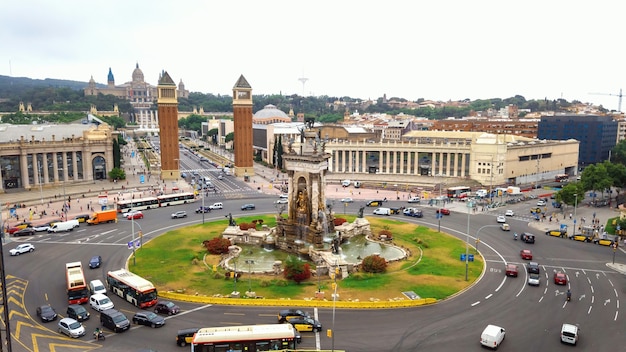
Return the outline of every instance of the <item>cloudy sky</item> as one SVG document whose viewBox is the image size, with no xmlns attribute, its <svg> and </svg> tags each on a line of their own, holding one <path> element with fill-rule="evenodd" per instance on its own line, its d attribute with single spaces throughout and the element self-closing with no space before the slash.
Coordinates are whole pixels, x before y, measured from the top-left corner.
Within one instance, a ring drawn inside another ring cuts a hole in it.
<svg viewBox="0 0 626 352">
<path fill-rule="evenodd" d="M 99 83 L 106 83 L 109 66 L 113 71 L 117 85 L 129 81 L 137 62 L 148 83 L 156 84 L 160 72 L 165 69 L 177 83 L 182 79 L 189 91 L 228 95 L 241 73 L 253 87 L 253 94 L 286 94 L 344 96 L 357 98 L 400 97 L 412 100 L 421 98 L 439 100 L 503 98 L 521 95 L 528 99 L 564 99 L 600 104 L 616 111 L 621 87 L 626 89 L 626 62 L 623 58 L 625 37 L 623 5 L 619 1 L 539 0 L 514 1 L 460 0 L 312 1 L 264 0 L 215 1 L 203 0 L 159 1 L 7 0 L 0 3 L 0 75 L 36 78 L 52 78 L 88 81 L 91 76 Z M 298 78 L 308 78 L 304 86 Z"/>
</svg>

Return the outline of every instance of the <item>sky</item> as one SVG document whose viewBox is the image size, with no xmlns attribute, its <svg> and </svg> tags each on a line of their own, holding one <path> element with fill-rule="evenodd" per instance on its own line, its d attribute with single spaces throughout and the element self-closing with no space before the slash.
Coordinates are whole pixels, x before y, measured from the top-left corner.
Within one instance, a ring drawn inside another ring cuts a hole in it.
<svg viewBox="0 0 626 352">
<path fill-rule="evenodd" d="M 7 0 L 0 3 L 0 75 L 41 79 L 49 78 L 106 83 L 110 67 L 118 85 L 130 81 L 137 63 L 149 84 L 156 85 L 160 73 L 165 69 L 176 83 L 183 81 L 186 89 L 195 92 L 230 95 L 239 76 L 243 75 L 252 86 L 253 94 L 272 94 L 344 97 L 370 99 L 398 97 L 413 101 L 420 99 L 447 101 L 504 98 L 520 95 L 528 99 L 562 99 L 600 105 L 617 111 L 622 87 L 626 89 L 626 62 L 623 58 L 625 33 L 623 4 L 615 0 L 578 1 L 425 0 L 421 1 L 391 0 L 381 1 L 363 0 L 317 1 L 259 0 L 218 1 L 202 0 L 160 1 Z"/>
</svg>

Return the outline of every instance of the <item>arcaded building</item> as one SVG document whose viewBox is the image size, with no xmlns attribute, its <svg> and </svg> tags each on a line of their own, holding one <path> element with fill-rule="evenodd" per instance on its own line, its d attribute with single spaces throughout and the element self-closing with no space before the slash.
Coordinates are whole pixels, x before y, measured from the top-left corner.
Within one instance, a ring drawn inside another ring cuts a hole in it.
<svg viewBox="0 0 626 352">
<path fill-rule="evenodd" d="M 106 124 L 96 125 L 75 124 L 63 125 L 22 125 L 0 124 L 0 192 L 10 189 L 28 189 L 58 185 L 75 182 L 107 179 L 108 173 L 113 167 L 113 139 L 112 128 Z"/>
</svg>

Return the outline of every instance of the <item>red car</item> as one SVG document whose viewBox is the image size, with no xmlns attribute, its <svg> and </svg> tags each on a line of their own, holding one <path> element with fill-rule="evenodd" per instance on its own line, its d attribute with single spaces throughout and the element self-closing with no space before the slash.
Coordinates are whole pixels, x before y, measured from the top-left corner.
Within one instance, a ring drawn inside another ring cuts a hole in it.
<svg viewBox="0 0 626 352">
<path fill-rule="evenodd" d="M 506 269 L 506 276 L 518 277 L 518 269 L 517 265 L 513 264 L 507 264 Z"/>
<path fill-rule="evenodd" d="M 142 219 L 144 217 L 143 213 L 139 212 L 135 212 L 127 216 L 128 221 L 129 220 L 134 219 Z"/>
<path fill-rule="evenodd" d="M 567 283 L 567 276 L 562 272 L 556 272 L 554 275 L 554 283 L 560 285 L 566 285 Z"/>
<path fill-rule="evenodd" d="M 524 259 L 531 260 L 533 259 L 531 250 L 525 249 L 524 249 L 520 251 L 521 258 Z"/>
<path fill-rule="evenodd" d="M 441 208 L 436 211 L 438 213 L 440 213 L 444 215 L 450 215 L 450 210 L 445 208 Z"/>
</svg>

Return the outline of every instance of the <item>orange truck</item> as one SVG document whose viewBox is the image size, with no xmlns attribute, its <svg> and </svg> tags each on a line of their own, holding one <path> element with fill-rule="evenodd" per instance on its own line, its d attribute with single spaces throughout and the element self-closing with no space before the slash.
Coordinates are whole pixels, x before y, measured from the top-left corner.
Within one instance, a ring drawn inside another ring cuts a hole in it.
<svg viewBox="0 0 626 352">
<path fill-rule="evenodd" d="M 94 225 L 102 223 L 106 223 L 115 222 L 117 221 L 117 211 L 116 209 L 112 209 L 110 210 L 98 211 L 94 212 L 91 216 L 86 222 L 90 225 Z"/>
</svg>

